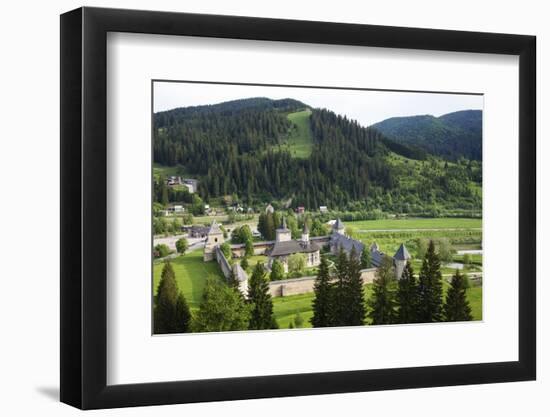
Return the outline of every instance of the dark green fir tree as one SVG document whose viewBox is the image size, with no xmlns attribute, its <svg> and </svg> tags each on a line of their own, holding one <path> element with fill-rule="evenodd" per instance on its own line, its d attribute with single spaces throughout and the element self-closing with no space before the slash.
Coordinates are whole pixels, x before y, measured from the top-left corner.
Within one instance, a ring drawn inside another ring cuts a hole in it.
<svg viewBox="0 0 550 417">
<path fill-rule="evenodd" d="M 330 319 L 331 317 L 331 288 L 329 266 L 328 261 L 325 255 L 321 255 L 321 262 L 319 266 L 318 274 L 314 286 L 314 298 L 312 302 L 313 311 L 313 315 L 310 320 L 313 327 L 327 327 L 331 325 Z"/>
<path fill-rule="evenodd" d="M 428 248 L 424 257 L 419 277 L 418 291 L 419 295 L 418 322 L 424 323 L 431 322 L 440 322 L 443 318 L 443 298 L 441 267 L 440 260 L 435 250 L 435 245 L 432 239 L 429 243 Z"/>
<path fill-rule="evenodd" d="M 404 324 L 417 322 L 417 318 L 419 302 L 418 284 L 414 274 L 414 272 L 410 262 L 407 262 L 402 274 L 402 275 L 398 281 L 398 288 L 396 298 L 398 306 L 397 322 Z"/>
<path fill-rule="evenodd" d="M 268 281 L 266 275 L 263 264 L 258 262 L 254 268 L 248 284 L 248 301 L 251 307 L 251 313 L 249 327 L 250 330 L 257 330 L 277 328 L 276 322 L 273 313 L 273 304 L 269 289 Z"/>
<path fill-rule="evenodd" d="M 346 319 L 345 321 L 347 326 L 359 326 L 364 324 L 366 314 L 364 297 L 363 284 L 361 276 L 361 264 L 359 259 L 359 255 L 354 247 L 352 247 L 349 257 L 345 283 L 345 291 L 347 302 Z"/>
<path fill-rule="evenodd" d="M 467 286 L 465 283 L 466 277 L 457 269 L 452 278 L 450 287 L 447 292 L 444 307 L 444 321 L 469 321 L 473 320 L 469 303 L 466 296 L 466 290 Z"/>
<path fill-rule="evenodd" d="M 180 333 L 189 331 L 190 317 L 190 312 L 185 299 L 178 289 L 174 271 L 170 262 L 165 262 L 161 275 L 161 279 L 158 286 L 154 309 L 153 325 L 155 334 Z"/>
<path fill-rule="evenodd" d="M 348 260 L 346 255 L 342 248 L 340 248 L 335 264 L 335 278 L 330 292 L 331 296 L 330 309 L 330 326 L 346 326 L 347 318 L 348 298 L 346 292 L 347 289 L 346 284 L 348 264 Z"/>
<path fill-rule="evenodd" d="M 371 320 L 371 324 L 375 325 L 388 324 L 394 324 L 397 318 L 395 294 L 396 281 L 392 258 L 384 256 L 376 272 L 376 276 L 373 282 L 372 294 L 368 301 L 369 309 L 368 315 Z"/>
<path fill-rule="evenodd" d="M 372 267 L 372 263 L 371 254 L 369 249 L 366 244 L 362 250 L 361 257 L 361 268 L 364 269 L 370 268 Z"/>
</svg>

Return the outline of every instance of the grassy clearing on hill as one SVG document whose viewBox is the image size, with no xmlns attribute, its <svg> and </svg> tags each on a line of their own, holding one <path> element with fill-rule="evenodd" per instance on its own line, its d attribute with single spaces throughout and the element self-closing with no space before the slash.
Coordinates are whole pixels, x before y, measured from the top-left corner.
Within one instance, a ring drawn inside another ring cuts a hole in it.
<svg viewBox="0 0 550 417">
<path fill-rule="evenodd" d="M 182 166 L 167 166 L 156 163 L 153 163 L 153 177 L 157 177 L 162 174 L 164 177 L 173 176 L 180 176 L 187 177 L 186 173 Z"/>
<path fill-rule="evenodd" d="M 305 110 L 288 114 L 288 118 L 295 126 L 291 131 L 289 138 L 286 141 L 286 145 L 291 153 L 292 156 L 298 158 L 308 158 L 311 153 L 313 140 L 309 123 L 311 112 L 311 110 L 307 109 Z"/>
<path fill-rule="evenodd" d="M 207 276 L 218 277 L 220 280 L 223 276 L 221 270 L 216 262 L 203 262 L 203 250 L 196 250 L 181 256 L 179 256 L 171 261 L 176 277 L 179 289 L 184 295 L 192 310 L 198 309 L 202 296 Z M 156 262 L 153 266 L 153 273 L 154 277 L 153 282 L 154 293 L 156 294 L 163 266 L 163 262 Z"/>
</svg>

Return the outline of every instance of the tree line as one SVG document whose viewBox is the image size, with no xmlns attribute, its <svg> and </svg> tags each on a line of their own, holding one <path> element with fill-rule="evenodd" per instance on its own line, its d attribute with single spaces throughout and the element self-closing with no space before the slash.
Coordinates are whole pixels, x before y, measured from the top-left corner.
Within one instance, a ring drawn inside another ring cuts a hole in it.
<svg viewBox="0 0 550 417">
<path fill-rule="evenodd" d="M 389 324 L 425 323 L 447 321 L 469 321 L 473 319 L 470 306 L 466 297 L 467 279 L 457 270 L 453 276 L 448 290 L 444 299 L 440 261 L 433 241 L 430 241 L 417 279 L 411 265 L 408 261 L 399 280 L 396 276 L 392 258 L 385 256 L 377 269 L 372 288 L 372 295 L 365 301 L 360 270 L 371 262 L 366 249 L 359 260 L 354 250 L 347 256 L 342 250 L 338 255 L 333 274 L 329 271 L 327 258 L 323 255 L 314 287 L 313 314 L 311 321 L 312 327 L 354 326 L 368 324 L 376 325 Z"/>
</svg>

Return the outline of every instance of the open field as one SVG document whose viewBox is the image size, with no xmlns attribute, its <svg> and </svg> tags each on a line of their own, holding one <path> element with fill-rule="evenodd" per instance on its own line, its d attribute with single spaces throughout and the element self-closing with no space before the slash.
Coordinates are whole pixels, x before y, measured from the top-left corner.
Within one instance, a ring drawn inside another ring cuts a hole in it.
<svg viewBox="0 0 550 417">
<path fill-rule="evenodd" d="M 198 309 L 201 299 L 206 279 L 209 276 L 214 276 L 222 279 L 223 276 L 217 262 L 203 262 L 203 254 L 202 250 L 196 250 L 175 258 L 171 261 L 179 288 L 183 293 L 192 310 Z M 154 283 L 153 281 L 155 295 L 157 290 L 160 279 L 163 266 L 163 262 L 157 262 L 153 264 Z"/>
<path fill-rule="evenodd" d="M 382 251 L 390 255 L 393 255 L 401 243 L 404 243 L 413 257 L 416 255 L 416 239 L 423 238 L 428 240 L 432 239 L 436 241 L 443 238 L 448 239 L 454 249 L 467 247 L 472 249 L 481 247 L 482 237 L 482 232 L 479 230 L 469 230 L 437 231 L 425 230 L 423 231 L 409 231 L 387 232 L 359 232 L 355 234 L 355 237 L 370 246 L 373 242 L 377 243 Z"/>
<path fill-rule="evenodd" d="M 307 110 L 291 113 L 287 116 L 290 121 L 296 125 L 296 128 L 292 130 L 290 135 L 286 142 L 292 156 L 298 158 L 307 158 L 311 154 L 312 146 L 312 137 L 309 124 L 309 119 L 312 111 L 308 109 Z"/>
<path fill-rule="evenodd" d="M 345 222 L 346 226 L 350 226 L 358 231 L 366 230 L 379 231 L 387 231 L 396 230 L 400 231 L 407 230 L 416 230 L 461 229 L 482 229 L 482 220 L 475 218 L 406 218 L 404 219 L 390 219 L 372 220 Z"/>
<path fill-rule="evenodd" d="M 415 256 L 417 239 L 421 238 L 429 240 L 448 239 L 454 249 L 481 249 L 482 237 L 482 220 L 469 218 L 407 218 L 405 219 L 391 219 L 356 221 L 345 221 L 345 225 L 353 230 L 355 238 L 370 246 L 373 242 L 377 243 L 382 251 L 388 254 L 393 255 L 401 243 L 405 244 L 413 256 Z"/>
</svg>

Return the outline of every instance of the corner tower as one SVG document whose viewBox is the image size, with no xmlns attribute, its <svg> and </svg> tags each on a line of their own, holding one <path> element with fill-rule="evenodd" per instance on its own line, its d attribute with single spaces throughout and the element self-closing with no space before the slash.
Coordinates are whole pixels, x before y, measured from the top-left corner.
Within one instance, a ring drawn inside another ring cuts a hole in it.
<svg viewBox="0 0 550 417">
<path fill-rule="evenodd" d="M 216 246 L 221 245 L 224 241 L 223 233 L 216 221 L 214 220 L 211 225 L 208 232 L 205 244 L 204 250 L 203 261 L 209 261 L 214 259 L 214 253 Z"/>
<path fill-rule="evenodd" d="M 402 274 L 407 262 L 411 257 L 407 249 L 404 244 L 401 244 L 399 248 L 393 257 L 394 261 L 395 271 L 397 279 L 401 279 Z"/>
</svg>

